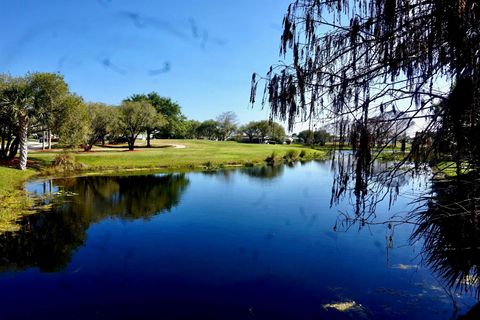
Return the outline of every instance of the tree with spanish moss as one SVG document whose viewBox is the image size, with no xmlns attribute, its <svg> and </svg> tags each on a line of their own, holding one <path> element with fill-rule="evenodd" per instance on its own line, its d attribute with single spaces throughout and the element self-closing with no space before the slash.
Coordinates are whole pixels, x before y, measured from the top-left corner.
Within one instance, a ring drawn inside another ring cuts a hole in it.
<svg viewBox="0 0 480 320">
<path fill-rule="evenodd" d="M 250 101 L 256 103 L 259 84 L 264 81 L 261 103 L 270 105 L 271 117 L 286 121 L 290 130 L 299 122 L 314 124 L 321 122 L 334 126 L 340 147 L 349 140 L 353 149 L 353 156 L 347 153 L 333 153 L 339 164 L 334 168 L 336 176 L 332 190 L 332 205 L 349 192 L 353 193 L 354 214 L 341 219 L 350 226 L 355 223 L 365 227 L 375 216 L 376 204 L 385 196 L 396 197 L 401 179 L 415 173 L 418 169 L 446 160 L 452 163 L 462 187 L 449 185 L 439 192 L 438 180 L 432 179 L 432 194 L 464 194 L 462 198 L 448 196 L 426 201 L 430 208 L 435 208 L 433 216 L 425 216 L 425 212 L 412 212 L 433 221 L 425 226 L 407 216 L 398 223 L 407 222 L 417 224 L 417 232 L 414 237 L 420 236 L 425 239 L 427 252 L 437 244 L 440 229 L 435 224 L 449 226 L 452 218 L 460 221 L 458 228 L 447 235 L 460 241 L 460 247 L 450 247 L 451 239 L 444 241 L 448 246 L 440 246 L 451 254 L 466 254 L 464 261 L 475 261 L 477 252 L 465 250 L 477 247 L 476 239 L 480 237 L 478 213 L 480 182 L 480 37 L 480 0 L 297 0 L 290 5 L 284 18 L 280 52 L 283 61 L 271 67 L 265 76 L 253 75 Z M 417 129 L 409 152 L 392 166 L 374 166 L 375 161 L 385 149 L 400 138 L 405 149 L 406 135 L 416 121 Z M 469 275 L 471 262 L 457 274 L 442 265 L 450 257 L 445 254 L 438 257 L 427 257 L 427 263 L 447 279 L 447 285 L 454 285 Z M 412 159 L 415 165 L 399 168 Z M 467 232 L 467 237 L 457 231 Z M 425 199 L 417 199 L 420 204 Z"/>
<path fill-rule="evenodd" d="M 454 160 L 459 168 L 466 163 L 470 170 L 479 170 L 480 146 L 478 139 L 480 132 L 480 0 L 297 0 L 289 6 L 283 22 L 280 53 L 283 61 L 271 67 L 265 76 L 252 75 L 251 103 L 256 103 L 259 82 L 265 81 L 261 103 L 269 105 L 272 117 L 287 122 L 290 130 L 299 122 L 328 121 L 334 125 L 341 141 L 355 141 L 355 164 L 341 174 L 355 176 L 355 195 L 364 199 L 369 193 L 372 163 L 387 146 L 406 133 L 414 121 L 425 123 L 417 135 L 433 141 L 428 148 L 414 143 L 410 152 L 396 168 L 421 150 L 424 155 L 415 158 L 417 166 L 434 160 L 435 155 L 442 157 L 448 156 L 437 151 L 445 138 L 444 132 L 448 131 Z M 388 137 L 382 140 L 376 151 L 372 151 L 372 140 L 377 136 Z M 347 190 L 346 179 L 338 179 L 337 190 Z M 395 135 L 387 135 L 379 131 L 389 131 L 395 127 Z M 398 170 L 387 170 L 383 174 L 394 176 Z M 442 126 L 448 118 L 450 130 L 445 130 Z M 381 116 L 388 112 L 389 118 Z M 363 210 L 359 204 L 357 211 Z"/>
</svg>

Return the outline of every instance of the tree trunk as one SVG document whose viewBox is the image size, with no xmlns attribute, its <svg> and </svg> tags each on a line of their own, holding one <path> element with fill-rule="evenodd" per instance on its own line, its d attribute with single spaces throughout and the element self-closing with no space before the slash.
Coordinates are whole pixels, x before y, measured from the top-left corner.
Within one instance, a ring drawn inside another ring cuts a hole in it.
<svg viewBox="0 0 480 320">
<path fill-rule="evenodd" d="M 146 135 L 147 133 L 147 147 L 149 148 L 151 147 L 150 140 L 151 130 L 147 130 Z"/>
<path fill-rule="evenodd" d="M 45 143 L 46 135 L 46 131 L 43 131 L 42 146 L 42 150 L 45 150 Z"/>
<path fill-rule="evenodd" d="M 15 138 L 11 145 L 10 146 L 9 151 L 6 157 L 6 160 L 13 160 L 16 155 L 18 151 L 19 143 L 19 138 Z"/>
<path fill-rule="evenodd" d="M 51 150 L 52 144 L 51 145 L 52 140 L 52 136 L 50 128 L 48 131 L 48 149 Z"/>
<path fill-rule="evenodd" d="M 133 151 L 134 149 L 135 138 L 128 138 L 128 145 L 129 151 Z"/>
<path fill-rule="evenodd" d="M 21 116 L 19 120 L 19 124 L 20 126 L 19 131 L 20 143 L 19 141 L 20 146 L 20 150 L 19 167 L 20 170 L 26 170 L 27 166 L 28 148 L 28 120 L 26 116 Z"/>
</svg>

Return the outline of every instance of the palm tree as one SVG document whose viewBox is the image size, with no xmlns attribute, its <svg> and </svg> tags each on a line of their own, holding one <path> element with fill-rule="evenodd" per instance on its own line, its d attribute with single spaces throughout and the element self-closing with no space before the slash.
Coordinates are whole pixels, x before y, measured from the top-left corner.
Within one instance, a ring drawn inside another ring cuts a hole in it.
<svg viewBox="0 0 480 320">
<path fill-rule="evenodd" d="M 20 151 L 19 167 L 22 171 L 26 169 L 28 153 L 28 133 L 29 123 L 34 111 L 33 104 L 34 96 L 31 84 L 30 77 L 24 78 L 12 78 L 2 91 L 0 103 L 1 103 L 2 107 L 8 106 L 16 115 L 18 121 L 19 153 Z"/>
</svg>

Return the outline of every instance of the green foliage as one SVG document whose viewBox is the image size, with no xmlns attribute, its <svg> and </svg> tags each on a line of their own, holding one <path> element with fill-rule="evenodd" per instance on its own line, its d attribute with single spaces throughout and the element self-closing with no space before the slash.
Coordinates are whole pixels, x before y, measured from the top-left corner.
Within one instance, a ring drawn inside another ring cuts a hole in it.
<svg viewBox="0 0 480 320">
<path fill-rule="evenodd" d="M 69 92 L 68 85 L 66 84 L 62 75 L 54 73 L 34 73 L 29 76 L 34 96 L 34 106 L 36 117 L 43 130 L 55 130 L 62 126 L 64 114 L 65 115 L 69 113 L 62 109 L 70 107 L 65 105 L 64 100 Z"/>
<path fill-rule="evenodd" d="M 277 151 L 273 151 L 265 160 L 266 163 L 270 165 L 274 165 L 281 161 L 282 160 Z"/>
<path fill-rule="evenodd" d="M 68 153 L 61 153 L 57 155 L 56 155 L 53 161 L 53 168 L 50 169 L 49 173 L 69 173 L 84 170 L 86 166 L 76 161 L 75 157 L 72 154 Z"/>
<path fill-rule="evenodd" d="M 263 120 L 261 121 L 252 121 L 244 125 L 239 128 L 239 132 L 246 135 L 249 139 L 249 142 L 263 142 L 266 138 L 277 143 L 284 143 L 286 135 L 283 126 L 275 122 Z"/>
<path fill-rule="evenodd" d="M 293 162 L 299 160 L 299 159 L 300 152 L 297 150 L 290 149 L 292 150 L 288 150 L 285 155 L 284 158 L 287 162 Z"/>
<path fill-rule="evenodd" d="M 19 149 L 20 157 L 19 165 L 20 169 L 26 169 L 28 149 L 27 146 L 27 136 L 35 130 L 55 130 L 59 131 L 61 126 L 64 128 L 66 120 L 64 117 L 68 115 L 68 111 L 63 110 L 69 106 L 64 104 L 65 98 L 68 94 L 68 87 L 61 75 L 50 73 L 32 73 L 22 77 L 12 77 L 4 75 L 0 76 L 0 126 L 2 130 L 2 141 L 7 143 L 2 144 L 0 156 L 5 159 L 12 159 Z"/>
<path fill-rule="evenodd" d="M 198 132 L 198 128 L 199 128 L 201 124 L 199 121 L 193 120 L 184 120 L 183 123 L 184 129 L 184 133 L 182 137 L 182 138 L 187 139 L 194 139 L 199 138 Z"/>
<path fill-rule="evenodd" d="M 182 115 L 180 105 L 169 98 L 161 97 L 157 92 L 152 92 L 148 94 L 136 94 L 126 99 L 126 101 L 137 102 L 145 101 L 151 104 L 155 108 L 156 112 L 163 116 L 163 120 L 157 128 L 154 128 L 158 130 L 155 135 L 155 136 L 163 138 L 174 138 L 179 137 L 186 132 L 185 128 L 181 122 L 186 119 Z"/>
<path fill-rule="evenodd" d="M 0 97 L 0 138 L 2 142 L 0 145 L 0 159 L 11 160 L 16 154 L 18 149 L 19 141 L 17 137 L 19 129 L 19 124 L 17 114 L 13 105 L 8 103 L 3 103 L 3 97 Z M 0 74 L 0 94 L 7 88 L 11 79 L 9 76 Z"/>
<path fill-rule="evenodd" d="M 154 107 L 149 103 L 145 101 L 124 101 L 119 108 L 117 122 L 118 120 L 118 127 L 123 136 L 127 139 L 129 150 L 133 150 L 135 142 L 139 134 L 155 124 L 160 122 L 160 119 Z"/>
<path fill-rule="evenodd" d="M 210 119 L 212 120 L 207 120 L 202 122 L 197 128 L 196 130 L 196 134 L 198 138 L 205 138 L 209 140 L 213 140 L 217 138 L 219 135 L 218 127 L 218 123 L 214 120 Z"/>
<path fill-rule="evenodd" d="M 325 146 L 326 143 L 332 141 L 333 137 L 333 136 L 324 129 L 320 129 L 315 131 L 311 130 L 305 130 L 298 133 L 297 137 L 305 144 L 316 144 L 321 146 Z"/>
<path fill-rule="evenodd" d="M 115 119 L 115 111 L 113 108 L 101 103 L 88 103 L 86 105 L 89 123 L 90 123 L 90 127 L 89 134 L 86 141 L 84 148 L 86 150 L 90 150 L 93 145 L 99 142 L 105 143 L 105 137 L 111 132 L 114 125 Z"/>
<path fill-rule="evenodd" d="M 248 123 L 239 127 L 238 131 L 243 134 L 244 134 L 249 138 L 249 142 L 253 142 L 253 140 L 259 136 L 259 133 L 257 123 L 259 122 L 252 121 Z"/>
<path fill-rule="evenodd" d="M 61 103 L 61 108 L 56 117 L 63 120 L 61 122 L 58 126 L 59 142 L 68 147 L 74 147 L 83 144 L 87 141 L 92 133 L 91 123 L 89 120 L 87 109 L 81 98 L 74 95 L 68 95 Z"/>
<path fill-rule="evenodd" d="M 269 128 L 268 134 L 270 139 L 271 140 L 275 141 L 277 143 L 283 143 L 285 140 L 286 135 L 285 133 L 285 129 L 279 124 L 275 122 L 271 122 Z"/>
</svg>

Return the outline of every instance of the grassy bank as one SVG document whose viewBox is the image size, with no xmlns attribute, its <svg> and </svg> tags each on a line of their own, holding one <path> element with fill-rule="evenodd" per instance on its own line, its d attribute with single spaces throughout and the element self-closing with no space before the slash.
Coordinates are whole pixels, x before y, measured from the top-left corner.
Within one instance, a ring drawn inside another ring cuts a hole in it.
<svg viewBox="0 0 480 320">
<path fill-rule="evenodd" d="M 0 204 L 1 202 L 0 211 L 0 232 L 17 230 L 19 226 L 15 223 L 20 217 L 29 212 L 29 210 L 32 205 L 31 199 L 27 196 L 25 191 L 21 189 L 21 187 L 24 181 L 36 174 L 36 171 L 30 169 L 25 171 L 21 171 L 13 168 L 5 167 L 0 167 Z"/>
<path fill-rule="evenodd" d="M 66 157 L 64 150 L 40 151 L 30 151 L 29 158 L 36 168 L 23 171 L 8 167 L 0 166 L 0 201 L 2 205 L 0 209 L 0 232 L 13 231 L 19 227 L 16 221 L 24 215 L 32 212 L 33 201 L 21 187 L 22 183 L 32 176 L 40 174 L 59 174 L 62 168 L 52 166 L 53 161 L 60 155 L 75 162 L 75 171 L 68 174 L 75 174 L 117 172 L 132 170 L 153 170 L 172 171 L 204 169 L 213 169 L 231 166 L 258 165 L 264 164 L 267 158 L 274 158 L 274 162 L 304 160 L 324 157 L 327 151 L 320 151 L 298 145 L 281 145 L 247 144 L 232 142 L 221 142 L 198 140 L 153 140 L 153 148 L 142 147 L 142 142 L 139 142 L 139 147 L 134 151 L 128 151 L 126 147 L 122 145 L 102 147 L 96 147 L 90 152 L 84 152 L 80 150 L 71 150 Z"/>
<path fill-rule="evenodd" d="M 201 140 L 154 140 L 151 148 L 140 147 L 133 151 L 129 151 L 123 146 L 113 146 L 105 148 L 95 147 L 92 152 L 74 151 L 73 156 L 76 161 L 82 165 L 85 171 L 136 169 L 164 169 L 168 170 L 189 169 L 201 169 L 228 166 L 255 165 L 263 164 L 266 159 L 274 153 L 278 156 L 283 156 L 295 149 L 299 153 L 303 152 L 303 158 L 308 159 L 318 158 L 326 155 L 326 151 L 320 151 L 298 145 L 281 145 L 247 144 L 232 142 L 221 142 Z M 49 166 L 58 154 L 62 154 L 62 150 L 54 152 L 30 152 L 30 159 L 38 163 L 43 167 Z"/>
</svg>

